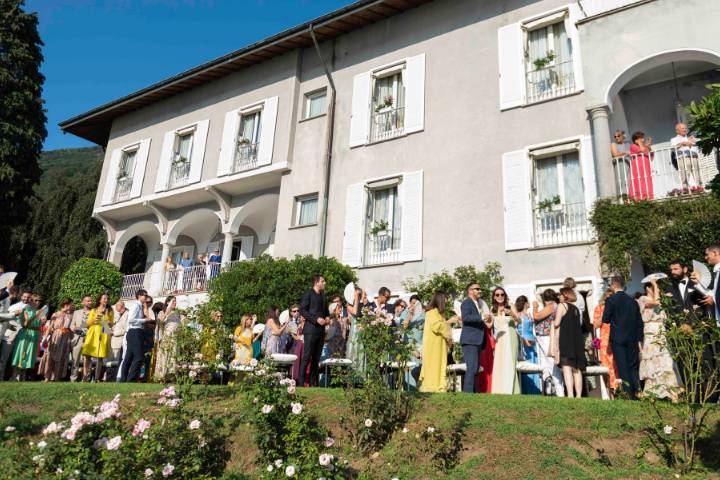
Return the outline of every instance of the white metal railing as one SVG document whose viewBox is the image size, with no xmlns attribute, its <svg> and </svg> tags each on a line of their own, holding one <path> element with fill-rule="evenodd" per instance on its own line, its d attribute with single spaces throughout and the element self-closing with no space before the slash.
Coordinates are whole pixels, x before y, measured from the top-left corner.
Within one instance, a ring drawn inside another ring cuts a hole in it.
<svg viewBox="0 0 720 480">
<path fill-rule="evenodd" d="M 575 88 L 575 83 L 573 65 L 572 60 L 567 61 L 547 66 L 527 72 L 526 76 L 527 84 L 527 102 L 535 102 L 569 94 L 574 92 Z"/>
<path fill-rule="evenodd" d="M 127 200 L 130 196 L 133 181 L 132 177 L 125 177 L 123 178 L 119 178 L 116 185 L 114 202 L 119 202 Z"/>
<path fill-rule="evenodd" d="M 655 149 L 649 154 L 636 154 L 614 159 L 614 166 L 616 182 L 616 187 L 620 197 L 630 200 L 652 200 L 670 197 L 703 193 L 707 184 L 718 173 L 716 161 L 716 152 L 706 155 L 695 148 L 669 146 Z"/>
<path fill-rule="evenodd" d="M 399 231 L 392 234 L 372 235 L 367 236 L 365 247 L 364 265 L 373 265 L 398 262 L 400 259 L 400 238 Z"/>
<path fill-rule="evenodd" d="M 140 273 L 136 274 L 132 274 L 123 276 L 123 281 L 121 293 L 121 299 L 135 299 L 135 295 L 138 289 L 147 289 L 147 286 L 145 284 L 146 277 L 146 273 Z"/>
<path fill-rule="evenodd" d="M 168 188 L 175 188 L 187 184 L 189 178 L 190 168 L 190 160 L 182 161 L 178 161 L 175 157 L 171 166 L 170 175 L 169 177 Z"/>
<path fill-rule="evenodd" d="M 245 143 L 243 144 L 238 144 L 235 153 L 233 165 L 233 173 L 235 173 L 251 169 L 257 166 L 258 143 Z"/>
<path fill-rule="evenodd" d="M 181 267 L 165 272 L 162 283 L 162 295 L 202 292 L 207 290 L 208 282 L 220 274 L 222 265 L 219 263 L 212 263 L 205 265 L 196 265 L 185 268 Z"/>
<path fill-rule="evenodd" d="M 534 246 L 538 247 L 568 244 L 590 241 L 591 232 L 587 216 L 587 208 L 584 202 L 568 204 L 559 204 L 544 208 L 534 208 Z"/>
<path fill-rule="evenodd" d="M 371 142 L 380 141 L 400 136 L 404 134 L 404 108 L 397 108 L 379 112 L 374 112 L 372 116 L 371 131 Z"/>
</svg>

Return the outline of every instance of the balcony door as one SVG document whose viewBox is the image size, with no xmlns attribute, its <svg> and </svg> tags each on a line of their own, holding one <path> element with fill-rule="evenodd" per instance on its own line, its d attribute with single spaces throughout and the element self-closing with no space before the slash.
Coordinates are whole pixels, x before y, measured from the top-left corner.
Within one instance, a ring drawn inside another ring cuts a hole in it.
<svg viewBox="0 0 720 480">
<path fill-rule="evenodd" d="M 587 227 L 585 195 L 579 157 L 579 152 L 576 150 L 544 158 L 535 159 L 535 217 L 536 245 L 541 246 L 547 244 L 570 243 L 577 233 Z"/>
<path fill-rule="evenodd" d="M 365 263 L 370 264 L 377 264 L 398 261 L 400 249 L 400 233 L 401 229 L 400 208 L 397 185 L 387 187 L 371 189 L 368 193 L 366 230 Z"/>
</svg>

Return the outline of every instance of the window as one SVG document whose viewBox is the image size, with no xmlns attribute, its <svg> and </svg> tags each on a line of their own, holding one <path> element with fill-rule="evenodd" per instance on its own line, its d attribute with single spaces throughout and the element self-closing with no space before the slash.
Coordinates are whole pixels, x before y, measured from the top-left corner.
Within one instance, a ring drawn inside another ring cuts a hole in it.
<svg viewBox="0 0 720 480">
<path fill-rule="evenodd" d="M 527 31 L 525 52 L 526 62 L 527 102 L 533 102 L 568 94 L 575 90 L 575 82 L 571 40 L 567 34 L 564 19 L 555 23 L 538 27 Z"/>
<path fill-rule="evenodd" d="M 168 188 L 173 188 L 182 186 L 188 183 L 195 129 L 191 128 L 176 133 L 173 151 L 171 168 Z"/>
<path fill-rule="evenodd" d="M 325 89 L 305 94 L 305 105 L 304 118 L 307 119 L 322 115 L 326 113 L 326 89 Z"/>
<path fill-rule="evenodd" d="M 255 111 L 241 114 L 239 130 L 237 135 L 235 155 L 233 166 L 233 171 L 237 172 L 253 168 L 257 166 L 257 156 L 258 148 L 261 132 L 261 118 L 262 110 Z"/>
<path fill-rule="evenodd" d="M 135 148 L 130 150 L 123 150 L 121 156 L 120 164 L 118 169 L 117 182 L 115 193 L 115 202 L 118 202 L 126 200 L 130 197 L 132 187 L 135 164 L 135 160 L 139 149 Z"/>
<path fill-rule="evenodd" d="M 403 79 L 402 70 L 382 76 L 378 76 L 374 78 L 373 94 L 372 99 L 372 110 L 371 141 L 377 141 L 395 137 L 403 134 L 405 102 L 405 87 L 403 83 Z"/>
<path fill-rule="evenodd" d="M 535 173 L 534 184 L 535 188 L 534 207 L 535 242 L 536 246 L 571 243 L 588 240 L 589 234 L 586 211 L 585 195 L 578 151 L 574 150 L 541 158 L 535 158 Z"/>
<path fill-rule="evenodd" d="M 366 264 L 375 264 L 399 261 L 401 229 L 400 208 L 397 183 L 399 179 L 390 181 L 396 184 L 391 186 L 369 187 L 368 190 L 365 253 Z"/>
<path fill-rule="evenodd" d="M 318 194 L 311 195 L 300 197 L 296 197 L 295 202 L 295 213 L 294 226 L 300 226 L 313 225 L 317 223 Z"/>
</svg>

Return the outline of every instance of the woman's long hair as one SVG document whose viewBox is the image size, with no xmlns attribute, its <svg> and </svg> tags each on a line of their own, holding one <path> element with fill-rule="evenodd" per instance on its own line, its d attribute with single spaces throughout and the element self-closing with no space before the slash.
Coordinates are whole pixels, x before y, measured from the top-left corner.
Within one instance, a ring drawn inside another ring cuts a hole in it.
<svg viewBox="0 0 720 480">
<path fill-rule="evenodd" d="M 503 287 L 498 286 L 493 289 L 492 296 L 492 313 L 498 313 L 498 307 L 502 306 L 503 307 L 508 309 L 510 308 L 509 299 L 507 293 Z M 505 296 L 505 301 L 501 304 L 496 301 L 495 295 L 498 291 L 502 292 Z"/>
<path fill-rule="evenodd" d="M 435 291 L 432 297 L 426 308 L 426 311 L 429 311 L 433 309 L 437 308 L 440 313 L 444 314 L 447 302 L 447 294 L 442 291 Z"/>
<path fill-rule="evenodd" d="M 101 300 L 103 296 L 107 296 L 108 297 L 108 301 L 105 306 L 106 310 L 105 311 L 110 308 L 110 301 L 109 294 L 106 292 L 102 292 L 104 293 L 99 294 L 95 302 L 95 307 L 93 308 L 97 309 L 100 308 L 101 304 Z"/>
<path fill-rule="evenodd" d="M 266 319 L 272 319 L 277 323 L 279 323 L 278 316 L 279 307 L 275 305 L 271 305 L 268 309 L 266 315 Z"/>
</svg>

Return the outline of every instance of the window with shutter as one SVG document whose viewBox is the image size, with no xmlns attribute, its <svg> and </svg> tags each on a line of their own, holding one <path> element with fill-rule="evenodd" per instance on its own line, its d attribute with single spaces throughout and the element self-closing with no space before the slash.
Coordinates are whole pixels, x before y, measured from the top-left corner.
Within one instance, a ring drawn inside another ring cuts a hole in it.
<svg viewBox="0 0 720 480">
<path fill-rule="evenodd" d="M 120 202 L 130 199 L 134 177 L 136 156 L 137 156 L 139 145 L 131 149 L 122 151 L 115 190 L 114 202 Z"/>
<path fill-rule="evenodd" d="M 525 249 L 531 247 L 531 236 L 532 226 L 531 213 L 532 207 L 530 197 L 530 166 L 526 149 L 504 153 L 502 158 L 504 219 L 505 233 L 505 247 L 507 251 Z"/>
<path fill-rule="evenodd" d="M 573 47 L 570 39 L 567 34 L 563 18 L 556 22 L 527 31 L 525 55 L 526 61 L 527 102 L 535 102 L 569 94 L 575 92 L 575 81 L 573 61 Z"/>
<path fill-rule="evenodd" d="M 168 184 L 168 188 L 171 189 L 183 186 L 187 184 L 189 180 L 191 162 L 192 146 L 196 129 L 192 128 L 180 132 L 176 132 L 174 140 Z"/>
<path fill-rule="evenodd" d="M 374 77 L 373 95 L 371 106 L 371 141 L 380 141 L 399 136 L 404 134 L 405 90 L 401 71 Z"/>
<path fill-rule="evenodd" d="M 234 173 L 251 169 L 257 166 L 258 145 L 261 134 L 261 122 L 262 110 L 258 110 L 253 112 L 242 114 L 240 118 L 240 125 L 237 133 L 235 155 L 233 169 Z"/>
<path fill-rule="evenodd" d="M 401 211 L 398 193 L 398 185 L 374 188 L 367 187 L 367 206 L 365 240 L 365 264 L 370 265 L 397 262 L 400 258 L 401 230 Z"/>
</svg>

